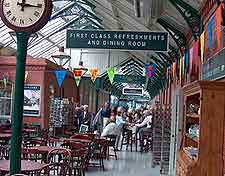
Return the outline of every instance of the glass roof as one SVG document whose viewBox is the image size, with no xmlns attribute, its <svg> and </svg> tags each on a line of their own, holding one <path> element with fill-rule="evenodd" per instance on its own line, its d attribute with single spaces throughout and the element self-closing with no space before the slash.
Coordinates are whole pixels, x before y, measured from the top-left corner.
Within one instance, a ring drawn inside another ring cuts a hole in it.
<svg viewBox="0 0 225 176">
<path fill-rule="evenodd" d="M 29 37 L 31 41 L 28 47 L 28 54 L 34 57 L 41 57 L 50 58 L 52 54 L 56 52 L 60 47 L 64 46 L 66 34 L 65 30 L 69 28 L 72 29 L 86 29 L 90 28 L 101 29 L 103 28 L 100 19 L 94 14 L 93 9 L 95 6 L 82 0 L 54 0 L 53 2 L 54 6 L 52 15 L 51 19 L 47 25 L 33 36 Z M 0 45 L 4 47 L 10 47 L 16 49 L 16 43 L 15 34 L 8 28 L 4 24 L 0 18 Z"/>
</svg>

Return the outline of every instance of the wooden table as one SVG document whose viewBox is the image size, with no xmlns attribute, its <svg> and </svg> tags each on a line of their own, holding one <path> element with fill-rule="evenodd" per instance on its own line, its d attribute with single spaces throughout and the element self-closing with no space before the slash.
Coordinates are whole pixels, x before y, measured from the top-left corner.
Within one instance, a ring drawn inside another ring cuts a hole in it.
<svg viewBox="0 0 225 176">
<path fill-rule="evenodd" d="M 42 169 L 43 166 L 44 168 L 45 164 L 32 161 L 26 160 L 21 160 L 21 171 L 24 172 L 32 172 L 32 171 L 36 172 Z M 7 173 L 10 171 L 10 160 L 0 160 L 0 172 Z"/>
<path fill-rule="evenodd" d="M 10 139 L 12 134 L 8 133 L 0 133 L 0 139 L 4 139 L 5 140 Z"/>
<path fill-rule="evenodd" d="M 59 147 L 45 146 L 40 146 L 36 147 L 30 147 L 30 149 L 34 149 L 38 150 L 41 154 L 47 154 L 54 149 L 64 149 L 66 148 Z"/>
<path fill-rule="evenodd" d="M 61 141 L 64 142 L 78 142 L 87 143 L 91 143 L 92 141 L 87 139 L 83 139 L 69 138 L 62 138 Z"/>
</svg>

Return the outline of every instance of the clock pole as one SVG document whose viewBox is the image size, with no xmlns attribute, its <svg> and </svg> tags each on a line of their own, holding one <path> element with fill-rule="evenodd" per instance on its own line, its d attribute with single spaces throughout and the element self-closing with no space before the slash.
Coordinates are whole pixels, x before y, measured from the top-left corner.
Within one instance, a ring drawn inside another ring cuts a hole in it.
<svg viewBox="0 0 225 176">
<path fill-rule="evenodd" d="M 20 172 L 21 170 L 21 152 L 22 136 L 23 116 L 24 91 L 25 67 L 26 63 L 27 49 L 28 44 L 29 34 L 24 32 L 18 32 L 16 33 L 17 39 L 17 43 L 16 64 L 16 76 L 15 85 L 14 98 L 14 102 L 12 120 L 12 130 L 10 158 L 10 175 L 12 175 Z"/>
</svg>

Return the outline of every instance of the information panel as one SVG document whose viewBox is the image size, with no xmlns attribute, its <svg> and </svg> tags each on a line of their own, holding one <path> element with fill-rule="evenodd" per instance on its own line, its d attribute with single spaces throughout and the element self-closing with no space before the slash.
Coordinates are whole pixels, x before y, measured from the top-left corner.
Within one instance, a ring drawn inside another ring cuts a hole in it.
<svg viewBox="0 0 225 176">
<path fill-rule="evenodd" d="M 143 88 L 123 88 L 123 95 L 138 96 L 143 96 Z"/>
<path fill-rule="evenodd" d="M 168 51 L 169 41 L 169 34 L 166 32 L 143 32 L 121 31 L 102 31 L 92 30 L 94 31 L 88 30 L 67 30 L 67 34 L 66 47 L 69 48 L 81 48 L 104 49 L 108 49 L 131 50 L 142 50 L 157 51 L 166 52 Z"/>
<path fill-rule="evenodd" d="M 116 74 L 113 81 L 115 82 L 124 83 L 140 84 L 145 84 L 146 80 L 146 77 L 144 76 L 128 75 L 122 75 Z"/>
</svg>

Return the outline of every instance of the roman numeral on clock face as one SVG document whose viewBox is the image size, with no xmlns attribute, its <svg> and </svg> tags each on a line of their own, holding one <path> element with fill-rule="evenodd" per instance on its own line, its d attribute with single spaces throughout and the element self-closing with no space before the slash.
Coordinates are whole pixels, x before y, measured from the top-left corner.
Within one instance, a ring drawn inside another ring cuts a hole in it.
<svg viewBox="0 0 225 176">
<path fill-rule="evenodd" d="M 14 15 L 11 20 L 12 20 L 14 23 L 17 19 Z"/>
</svg>

